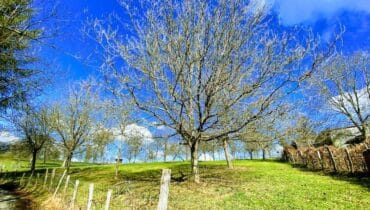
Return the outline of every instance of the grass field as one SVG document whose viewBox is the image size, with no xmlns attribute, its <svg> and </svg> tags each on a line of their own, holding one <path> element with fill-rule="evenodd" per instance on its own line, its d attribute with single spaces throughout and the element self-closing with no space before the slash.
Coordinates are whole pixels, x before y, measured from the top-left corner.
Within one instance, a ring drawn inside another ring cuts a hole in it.
<svg viewBox="0 0 370 210">
<path fill-rule="evenodd" d="M 188 162 L 151 163 L 133 164 L 122 165 L 119 172 L 120 176 L 118 180 L 114 180 L 114 165 L 91 165 L 87 166 L 83 164 L 78 165 L 71 170 L 71 180 L 80 180 L 81 186 L 78 195 L 78 205 L 83 208 L 86 206 L 86 200 L 89 183 L 95 183 L 94 204 L 97 209 L 102 209 L 107 189 L 113 189 L 113 198 L 112 209 L 155 209 L 158 196 L 161 172 L 162 168 L 172 168 L 172 177 L 170 190 L 169 209 L 368 209 L 370 205 L 370 178 L 354 178 L 324 175 L 316 172 L 305 171 L 287 164 L 275 161 L 261 161 L 239 160 L 234 162 L 235 170 L 227 170 L 225 162 L 201 162 L 201 184 L 195 184 L 182 178 L 190 176 Z M 45 200 L 48 194 L 44 192 L 33 191 L 34 200 L 40 202 Z M 68 200 L 72 193 L 73 186 L 69 186 L 64 199 Z M 63 169 L 57 170 L 60 174 Z"/>
</svg>

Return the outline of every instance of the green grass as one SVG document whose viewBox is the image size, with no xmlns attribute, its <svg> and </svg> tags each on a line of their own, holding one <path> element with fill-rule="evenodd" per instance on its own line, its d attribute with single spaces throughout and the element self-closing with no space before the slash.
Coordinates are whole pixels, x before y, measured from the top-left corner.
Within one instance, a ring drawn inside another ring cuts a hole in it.
<svg viewBox="0 0 370 210">
<path fill-rule="evenodd" d="M 295 168 L 288 164 L 272 161 L 261 161 L 239 160 L 234 162 L 235 170 L 228 170 L 225 163 L 221 161 L 213 162 L 201 162 L 201 184 L 195 184 L 189 181 L 179 181 L 182 174 L 190 178 L 189 163 L 185 162 L 126 164 L 120 167 L 118 180 L 114 180 L 114 165 L 81 165 L 73 167 L 70 174 L 73 181 L 77 179 L 82 183 L 78 195 L 78 206 L 85 208 L 89 183 L 95 183 L 94 199 L 96 208 L 101 209 L 103 205 L 107 189 L 113 189 L 114 195 L 112 209 L 131 209 L 135 207 L 141 209 L 155 209 L 158 197 L 161 172 L 162 168 L 171 168 L 173 180 L 171 182 L 169 204 L 169 209 L 367 209 L 370 205 L 370 180 L 366 178 L 354 178 L 324 175 L 317 172 L 305 171 L 299 168 Z M 33 192 L 35 199 L 45 200 L 45 193 Z M 72 193 L 73 186 L 71 184 L 64 199 L 69 200 Z M 63 169 L 57 170 L 60 174 Z"/>
<path fill-rule="evenodd" d="M 17 171 L 21 172 L 24 171 L 28 171 L 30 168 L 30 161 L 26 159 L 21 159 L 12 157 L 11 154 L 5 153 L 0 154 L 0 167 L 4 166 L 3 171 L 14 172 L 12 171 Z M 47 163 L 43 163 L 43 160 L 37 160 L 36 164 L 36 168 L 39 169 L 44 169 L 48 168 L 61 167 L 63 163 L 63 161 L 56 160 L 50 161 L 45 162 Z M 88 163 L 78 162 L 74 162 L 73 164 L 75 168 L 76 167 L 92 166 L 92 164 Z"/>
</svg>

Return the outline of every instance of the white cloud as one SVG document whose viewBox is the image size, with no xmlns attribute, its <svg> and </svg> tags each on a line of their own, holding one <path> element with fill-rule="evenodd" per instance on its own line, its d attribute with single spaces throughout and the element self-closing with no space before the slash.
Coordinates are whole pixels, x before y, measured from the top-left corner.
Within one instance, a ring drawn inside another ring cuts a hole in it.
<svg viewBox="0 0 370 210">
<path fill-rule="evenodd" d="M 364 88 L 362 89 L 357 91 L 358 99 L 358 106 L 359 106 L 363 116 L 365 116 L 370 115 L 370 101 L 368 93 L 366 89 Z M 347 99 L 341 95 L 340 95 L 333 97 L 331 100 L 334 102 L 338 102 L 343 101 L 343 102 L 345 106 L 351 113 L 355 114 L 355 110 L 353 110 L 353 107 Z M 334 110 L 341 111 L 337 107 L 333 105 L 332 107 Z M 353 93 L 346 93 L 346 95 L 349 94 L 354 98 L 354 97 Z"/>
<path fill-rule="evenodd" d="M 8 132 L 4 131 L 2 132 L 0 132 L 0 142 L 10 142 L 19 140 L 20 138 Z"/>
<path fill-rule="evenodd" d="M 144 142 L 146 143 L 150 143 L 153 142 L 153 138 L 152 134 L 146 127 L 140 126 L 134 123 L 135 124 L 131 124 L 127 126 L 126 127 L 124 132 L 125 134 L 125 136 L 140 135 L 144 138 Z"/>
<path fill-rule="evenodd" d="M 355 12 L 361 12 L 370 13 L 370 0 L 357 0 L 353 1 L 349 0 L 280 0 L 275 2 L 275 10 L 278 14 L 280 19 L 284 25 L 293 25 L 298 24 L 304 22 L 313 22 L 321 18 L 328 19 L 335 18 L 335 16 L 342 12 L 346 11 Z"/>
</svg>

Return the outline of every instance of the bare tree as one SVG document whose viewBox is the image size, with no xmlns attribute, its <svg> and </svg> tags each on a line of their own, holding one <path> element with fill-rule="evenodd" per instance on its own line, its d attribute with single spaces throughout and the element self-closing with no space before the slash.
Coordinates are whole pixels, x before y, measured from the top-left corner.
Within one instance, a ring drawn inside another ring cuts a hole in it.
<svg viewBox="0 0 370 210">
<path fill-rule="evenodd" d="M 101 123 L 98 123 L 95 127 L 93 133 L 92 131 L 91 140 L 87 146 L 85 154 L 85 157 L 86 161 L 90 161 L 91 159 L 94 163 L 95 162 L 100 158 L 101 158 L 105 155 L 108 144 L 112 143 L 113 139 L 113 133 Z"/>
<path fill-rule="evenodd" d="M 66 170 L 69 170 L 74 153 L 76 151 L 88 141 L 89 141 L 93 133 L 93 115 L 96 107 L 97 101 L 96 95 L 93 94 L 92 85 L 88 82 L 81 82 L 76 84 L 70 88 L 68 101 L 63 105 L 56 105 L 53 109 L 53 113 L 51 118 L 52 126 L 56 133 L 60 138 L 61 144 L 64 150 L 66 159 L 65 166 Z"/>
<path fill-rule="evenodd" d="M 337 55 L 330 60 L 322 70 L 318 72 L 317 76 L 313 82 L 314 85 L 319 88 L 321 95 L 329 105 L 331 109 L 343 116 L 355 127 L 357 128 L 361 135 L 361 139 L 364 140 L 369 135 L 370 99 L 370 53 L 361 51 L 350 55 Z"/>
<path fill-rule="evenodd" d="M 8 119 L 12 123 L 16 130 L 23 138 L 26 148 L 30 151 L 32 156 L 31 160 L 30 169 L 33 172 L 35 168 L 37 156 L 47 142 L 52 140 L 51 136 L 51 128 L 48 119 L 49 119 L 50 111 L 45 107 L 37 109 L 29 106 L 30 105 L 25 105 L 20 109 L 18 111 L 14 111 Z"/>
<path fill-rule="evenodd" d="M 295 125 L 291 125 L 286 128 L 284 135 L 285 141 L 284 143 L 288 143 L 290 144 L 294 142 L 296 144 L 306 146 L 313 146 L 315 142 L 317 135 L 314 130 L 315 128 L 313 121 L 304 116 L 299 116 L 301 117 L 297 117 L 297 119 L 290 121 Z"/>
<path fill-rule="evenodd" d="M 238 0 L 234 1 L 217 1 L 213 2 L 192 0 L 188 1 L 153 1 L 149 0 L 136 3 L 121 1 L 130 18 L 128 22 L 116 16 L 124 29 L 130 31 L 123 35 L 113 22 L 92 21 L 92 32 L 87 33 L 97 41 L 105 52 L 103 69 L 112 84 L 120 84 L 129 91 L 138 108 L 154 117 L 156 121 L 176 131 L 189 146 L 191 153 L 191 164 L 194 181 L 200 182 L 198 163 L 198 146 L 201 141 L 209 141 L 226 137 L 231 134 L 238 132 L 251 122 L 272 112 L 280 98 L 297 88 L 299 82 L 303 80 L 319 67 L 332 50 L 322 53 L 316 53 L 319 43 L 307 32 L 305 38 L 296 38 L 293 34 L 277 32 L 270 28 L 265 7 L 253 1 Z M 226 116 L 230 119 L 228 126 L 222 126 L 219 119 Z M 305 33 L 301 31 L 293 31 L 301 35 Z M 236 115 L 232 114 L 233 110 L 239 110 Z M 307 61 L 306 65 L 301 65 L 303 60 Z"/>
<path fill-rule="evenodd" d="M 127 157 L 130 163 L 132 161 L 135 163 L 137 159 L 139 153 L 142 151 L 143 147 L 143 138 L 144 138 L 142 134 L 138 132 L 131 132 L 128 136 L 127 134 L 127 139 L 125 143 L 127 144 Z"/>
</svg>

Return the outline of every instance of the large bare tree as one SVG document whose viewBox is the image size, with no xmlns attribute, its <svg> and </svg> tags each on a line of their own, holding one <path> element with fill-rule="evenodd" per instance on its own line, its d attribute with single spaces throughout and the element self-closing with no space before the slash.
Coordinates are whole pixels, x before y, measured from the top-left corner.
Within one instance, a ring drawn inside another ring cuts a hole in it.
<svg viewBox="0 0 370 210">
<path fill-rule="evenodd" d="M 313 83 L 319 88 L 321 96 L 328 103 L 330 108 L 346 118 L 348 122 L 358 129 L 362 140 L 369 136 L 370 112 L 370 52 L 360 51 L 349 55 L 338 54 L 329 61 L 327 62 L 326 66 L 319 71 L 317 75 L 318 79 L 315 76 Z"/>
<path fill-rule="evenodd" d="M 113 85 L 119 84 L 129 91 L 138 108 L 147 113 L 159 123 L 176 131 L 190 147 L 192 171 L 195 182 L 199 182 L 198 155 L 199 142 L 224 138 L 239 131 L 251 122 L 272 112 L 282 97 L 297 88 L 298 84 L 316 70 L 332 50 L 321 53 L 316 53 L 319 44 L 310 33 L 303 30 L 293 31 L 299 38 L 291 33 L 271 29 L 265 6 L 254 1 L 234 0 L 207 1 L 203 0 L 176 1 L 147 1 L 137 2 L 121 1 L 122 6 L 126 9 L 127 15 L 124 19 L 112 14 L 112 22 L 96 20 L 91 23 L 92 29 L 88 34 L 98 42 L 104 52 L 104 64 L 102 68 Z M 225 116 L 230 120 L 228 126 L 223 126 L 219 120 Z"/>
</svg>

